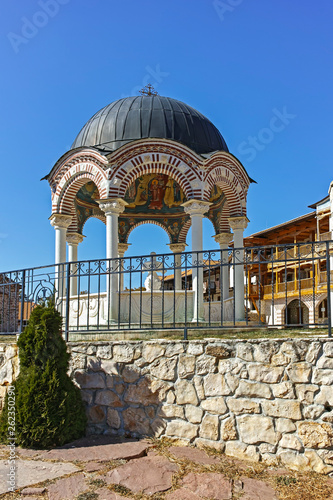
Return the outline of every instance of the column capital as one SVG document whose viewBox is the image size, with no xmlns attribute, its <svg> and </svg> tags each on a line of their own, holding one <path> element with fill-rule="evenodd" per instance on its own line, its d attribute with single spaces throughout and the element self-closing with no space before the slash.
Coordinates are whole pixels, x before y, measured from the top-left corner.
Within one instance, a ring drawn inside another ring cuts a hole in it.
<svg viewBox="0 0 333 500">
<path fill-rule="evenodd" d="M 249 220 L 246 216 L 239 216 L 235 217 L 232 217 L 228 218 L 229 225 L 233 231 L 238 230 L 243 230 L 247 227 Z"/>
<path fill-rule="evenodd" d="M 72 217 L 71 215 L 61 214 L 57 213 L 53 214 L 49 217 L 50 223 L 53 227 L 57 228 L 66 229 L 68 228 L 72 221 Z"/>
<path fill-rule="evenodd" d="M 213 236 L 212 236 L 215 240 L 216 242 L 220 244 L 227 245 L 231 242 L 233 238 L 233 234 L 229 232 L 221 232 L 223 233 L 219 233 Z"/>
<path fill-rule="evenodd" d="M 123 257 L 125 253 L 128 249 L 131 244 L 129 243 L 118 243 L 118 254 Z"/>
<path fill-rule="evenodd" d="M 70 232 L 66 234 L 66 240 L 68 244 L 77 245 L 82 242 L 85 237 L 85 236 L 79 233 L 71 232 Z"/>
<path fill-rule="evenodd" d="M 203 215 L 207 212 L 208 212 L 209 208 L 212 203 L 201 200 L 193 199 L 191 199 L 180 205 L 185 209 L 183 210 L 191 216 L 199 216 L 203 217 Z"/>
<path fill-rule="evenodd" d="M 187 245 L 186 243 L 171 243 L 173 244 L 168 244 L 168 245 L 170 249 L 173 253 L 179 253 L 184 252 Z"/>
<path fill-rule="evenodd" d="M 105 214 L 105 215 L 114 214 L 121 214 L 125 209 L 125 208 L 128 204 L 126 201 L 120 198 L 107 198 L 109 199 L 96 200 L 99 204 L 100 208 Z"/>
</svg>

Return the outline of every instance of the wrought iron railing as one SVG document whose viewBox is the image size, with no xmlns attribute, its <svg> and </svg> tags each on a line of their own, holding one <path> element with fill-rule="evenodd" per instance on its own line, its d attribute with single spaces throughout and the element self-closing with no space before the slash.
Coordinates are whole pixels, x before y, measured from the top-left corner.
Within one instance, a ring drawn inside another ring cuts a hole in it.
<svg viewBox="0 0 333 500">
<path fill-rule="evenodd" d="M 214 329 L 275 326 L 280 327 L 327 326 L 329 335 L 331 331 L 331 259 L 333 255 L 333 241 L 302 244 L 247 247 L 242 249 L 214 250 L 176 254 L 155 254 L 124 258 L 81 261 L 9 272 L 0 273 L 0 334 L 19 334 L 29 319 L 32 309 L 41 301 L 52 298 L 63 317 L 63 331 L 66 339 L 93 334 L 140 331 L 147 331 L 184 329 L 185 334 L 188 328 Z M 235 277 L 240 271 L 244 277 L 244 288 Z"/>
</svg>

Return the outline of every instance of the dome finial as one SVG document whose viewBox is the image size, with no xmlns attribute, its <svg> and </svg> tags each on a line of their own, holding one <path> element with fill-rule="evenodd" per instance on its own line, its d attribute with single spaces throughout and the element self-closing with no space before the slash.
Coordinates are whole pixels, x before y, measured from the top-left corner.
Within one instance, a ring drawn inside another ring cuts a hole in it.
<svg viewBox="0 0 333 500">
<path fill-rule="evenodd" d="M 140 94 L 143 95 L 150 96 L 154 96 L 158 95 L 157 91 L 155 91 L 155 90 L 151 84 L 150 83 L 145 86 L 145 87 L 140 90 Z"/>
</svg>

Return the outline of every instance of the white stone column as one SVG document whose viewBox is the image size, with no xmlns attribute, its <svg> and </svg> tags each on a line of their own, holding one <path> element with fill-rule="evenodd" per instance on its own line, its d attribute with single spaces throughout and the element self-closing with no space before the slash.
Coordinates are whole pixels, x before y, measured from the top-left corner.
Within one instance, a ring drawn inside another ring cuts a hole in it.
<svg viewBox="0 0 333 500">
<path fill-rule="evenodd" d="M 67 233 L 66 237 L 68 248 L 68 262 L 78 262 L 78 244 L 82 242 L 84 237 L 81 233 Z M 78 290 L 77 289 L 77 276 L 72 276 L 70 279 L 70 297 L 77 295 Z M 77 264 L 72 264 L 70 270 L 71 275 L 77 275 Z"/>
<path fill-rule="evenodd" d="M 203 244 L 202 221 L 204 215 L 209 209 L 211 203 L 200 200 L 191 199 L 182 204 L 184 211 L 191 216 L 192 234 L 192 278 L 193 300 L 193 322 L 204 321 L 203 294 L 203 268 L 202 253 L 200 253 L 203 249 Z"/>
<path fill-rule="evenodd" d="M 122 291 L 124 290 L 124 271 L 123 273 L 125 261 L 123 260 L 125 252 L 129 249 L 127 248 L 132 244 L 126 243 L 118 243 L 118 256 L 120 260 L 120 264 L 121 268 L 119 279 L 119 290 Z"/>
<path fill-rule="evenodd" d="M 55 262 L 56 266 L 55 271 L 55 303 L 57 303 L 59 299 L 65 296 L 65 268 L 64 264 L 66 261 L 66 235 L 67 229 L 71 223 L 72 219 L 71 215 L 57 214 L 52 214 L 50 218 L 49 217 L 50 223 L 55 229 Z"/>
<path fill-rule="evenodd" d="M 175 254 L 174 257 L 174 289 L 177 290 L 182 290 L 182 279 L 181 272 L 182 274 L 181 263 L 181 253 L 185 251 L 186 245 L 187 247 L 186 243 L 175 243 L 171 244 L 168 244 L 169 247 L 171 251 Z"/>
<path fill-rule="evenodd" d="M 123 200 L 119 198 L 108 198 L 110 199 L 100 200 L 98 202 L 101 209 L 106 215 L 106 259 L 116 259 L 108 261 L 106 267 L 110 272 L 110 274 L 107 273 L 107 298 L 109 310 L 109 314 L 108 318 L 110 322 L 114 322 L 118 320 L 118 307 L 117 294 L 119 283 L 119 278 L 120 274 L 118 252 L 118 220 L 119 216 L 124 210 L 127 203 Z"/>
<path fill-rule="evenodd" d="M 229 224 L 234 233 L 234 256 L 233 260 L 234 270 L 234 289 L 235 311 L 235 321 L 243 321 L 245 318 L 244 286 L 244 267 L 243 234 L 245 228 L 247 227 L 248 221 L 247 217 L 242 216 L 238 217 L 233 217 L 228 219 Z"/>
<path fill-rule="evenodd" d="M 222 265 L 222 272 L 220 278 L 222 281 L 222 292 L 223 300 L 229 299 L 229 290 L 230 286 L 229 275 L 229 263 L 228 248 L 229 244 L 233 237 L 232 233 L 228 232 L 224 232 L 215 235 L 213 237 L 220 247 L 221 251 L 221 255 Z"/>
</svg>

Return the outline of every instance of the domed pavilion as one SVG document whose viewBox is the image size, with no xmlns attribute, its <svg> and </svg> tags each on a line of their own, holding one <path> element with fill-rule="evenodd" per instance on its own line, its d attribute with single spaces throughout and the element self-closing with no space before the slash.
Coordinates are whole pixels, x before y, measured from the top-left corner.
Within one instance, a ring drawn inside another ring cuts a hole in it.
<svg viewBox="0 0 333 500">
<path fill-rule="evenodd" d="M 107 105 L 91 117 L 79 132 L 70 149 L 56 163 L 47 177 L 52 193 L 52 213 L 50 221 L 56 232 L 55 263 L 78 261 L 78 245 L 83 239 L 84 224 L 93 216 L 106 224 L 106 254 L 108 260 L 123 257 L 128 247 L 129 234 L 138 226 L 147 223 L 153 223 L 163 228 L 169 237 L 169 248 L 177 260 L 185 249 L 187 233 L 192 224 L 192 252 L 200 252 L 203 248 L 202 223 L 203 217 L 209 218 L 216 232 L 215 239 L 223 250 L 227 249 L 229 243 L 233 238 L 235 247 L 243 247 L 243 232 L 248 223 L 246 207 L 247 192 L 251 181 L 245 169 L 238 159 L 230 153 L 223 137 L 211 121 L 198 111 L 186 104 L 173 98 L 158 96 L 149 85 L 140 96 L 123 98 Z M 235 273 L 236 289 L 243 290 L 244 279 L 242 266 L 236 266 Z M 240 296 L 236 308 L 236 320 L 244 318 L 244 296 Z M 193 276 L 193 285 L 200 297 L 202 288 L 202 274 L 199 269 L 198 276 Z M 181 288 L 181 270 L 175 269 L 175 289 Z M 194 313 L 194 320 L 198 320 L 201 298 L 195 297 L 196 302 L 199 306 Z M 226 274 L 222 279 L 226 295 L 229 290 L 228 278 Z M 68 246 L 68 255 L 66 259 L 66 241 Z"/>
</svg>

